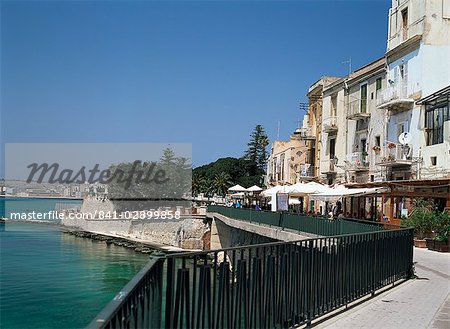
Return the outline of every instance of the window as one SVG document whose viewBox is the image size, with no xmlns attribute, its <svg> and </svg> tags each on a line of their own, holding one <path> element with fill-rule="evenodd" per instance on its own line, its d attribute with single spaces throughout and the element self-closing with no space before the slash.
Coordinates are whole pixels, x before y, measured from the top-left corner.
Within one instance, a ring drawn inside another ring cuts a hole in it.
<svg viewBox="0 0 450 329">
<path fill-rule="evenodd" d="M 277 166 L 277 157 L 274 157 L 273 159 L 272 166 L 273 164 L 272 171 L 272 176 L 273 180 L 277 180 L 277 171 L 278 173 Z"/>
<path fill-rule="evenodd" d="M 360 112 L 362 113 L 366 113 L 367 111 L 367 84 L 363 84 L 365 85 L 361 85 L 360 90 L 360 96 L 361 100 L 360 107 Z"/>
<path fill-rule="evenodd" d="M 331 114 L 332 117 L 336 117 L 337 113 L 337 96 L 336 94 L 331 97 L 331 105 L 332 109 Z"/>
<path fill-rule="evenodd" d="M 367 141 L 366 139 L 362 139 L 360 140 L 361 152 L 361 165 L 367 165 L 368 161 L 368 155 L 366 147 L 367 149 Z"/>
<path fill-rule="evenodd" d="M 436 156 L 432 156 L 431 158 L 430 156 L 431 164 L 432 166 L 436 166 L 437 164 L 437 158 Z"/>
<path fill-rule="evenodd" d="M 443 143 L 444 139 L 444 132 L 443 130 L 444 122 L 450 120 L 449 100 L 448 102 L 439 103 L 435 105 L 426 105 L 426 111 L 425 120 L 427 139 L 427 146 L 432 145 Z"/>
<path fill-rule="evenodd" d="M 334 138 L 329 140 L 330 143 L 329 144 L 330 150 L 329 151 L 330 159 L 334 159 L 335 155 L 335 146 L 336 138 L 335 140 Z"/>
<path fill-rule="evenodd" d="M 407 40 L 408 36 L 408 8 L 406 8 L 401 11 L 402 21 L 402 35 L 403 41 Z"/>
<path fill-rule="evenodd" d="M 381 78 L 377 78 L 376 81 L 376 97 L 378 97 L 379 91 L 380 89 L 381 91 L 382 85 L 382 78 L 380 77 Z"/>
<path fill-rule="evenodd" d="M 405 132 L 405 128 L 406 124 L 404 123 L 398 123 L 397 126 L 397 137 L 401 135 L 400 134 L 404 133 Z"/>
<path fill-rule="evenodd" d="M 367 152 L 366 150 L 366 146 L 367 144 L 366 139 L 361 139 L 361 152 L 365 153 Z"/>
<path fill-rule="evenodd" d="M 381 141 L 380 136 L 376 136 L 375 139 L 375 145 L 379 147 L 381 146 Z"/>
</svg>

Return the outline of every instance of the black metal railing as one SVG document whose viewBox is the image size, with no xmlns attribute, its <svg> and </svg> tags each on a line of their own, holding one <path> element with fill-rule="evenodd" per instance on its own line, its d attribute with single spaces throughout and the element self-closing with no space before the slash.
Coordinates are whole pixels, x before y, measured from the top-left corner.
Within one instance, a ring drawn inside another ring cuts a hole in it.
<svg viewBox="0 0 450 329">
<path fill-rule="evenodd" d="M 89 326 L 93 328 L 269 328 L 289 327 L 304 324 L 399 280 L 411 278 L 413 262 L 413 230 L 408 228 L 309 239 L 293 242 L 279 242 L 209 251 L 178 253 L 155 258 L 139 273 L 99 315 Z"/>
<path fill-rule="evenodd" d="M 387 228 L 400 228 L 393 225 L 388 226 L 380 223 L 354 219 L 336 219 L 330 220 L 323 217 L 315 217 L 297 214 L 282 212 L 258 211 L 254 209 L 246 208 L 236 208 L 212 205 L 206 210 L 210 213 L 217 213 L 230 218 L 259 224 L 268 225 L 285 229 L 295 230 L 300 233 L 304 232 L 321 236 L 331 236 L 347 234 L 380 231 Z"/>
<path fill-rule="evenodd" d="M 161 328 L 162 319 L 163 275 L 163 270 L 165 259 L 161 257 L 155 257 L 127 284 L 90 324 L 88 327 L 93 328 Z"/>
</svg>

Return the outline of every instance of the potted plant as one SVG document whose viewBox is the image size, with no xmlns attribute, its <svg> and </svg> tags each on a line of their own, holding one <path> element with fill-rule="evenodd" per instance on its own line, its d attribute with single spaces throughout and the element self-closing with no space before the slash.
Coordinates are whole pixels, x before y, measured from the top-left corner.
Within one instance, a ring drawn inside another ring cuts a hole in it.
<svg viewBox="0 0 450 329">
<path fill-rule="evenodd" d="M 409 217 L 402 219 L 402 225 L 414 228 L 414 247 L 425 248 L 427 247 L 425 238 L 428 231 L 430 231 L 433 212 L 431 211 L 429 203 L 420 199 L 416 201 L 416 206 Z"/>
<path fill-rule="evenodd" d="M 431 227 L 433 234 L 433 239 L 426 239 L 427 248 L 431 250 L 442 252 L 449 252 L 450 250 L 449 246 L 450 226 L 450 213 L 445 212 L 434 211 L 432 218 L 432 227 Z"/>
<path fill-rule="evenodd" d="M 379 154 L 381 150 L 381 147 L 377 145 L 376 145 L 372 147 L 372 150 L 377 154 Z"/>
<path fill-rule="evenodd" d="M 394 149 L 396 146 L 396 144 L 392 142 L 389 142 L 387 145 L 388 148 L 390 149 Z"/>
</svg>

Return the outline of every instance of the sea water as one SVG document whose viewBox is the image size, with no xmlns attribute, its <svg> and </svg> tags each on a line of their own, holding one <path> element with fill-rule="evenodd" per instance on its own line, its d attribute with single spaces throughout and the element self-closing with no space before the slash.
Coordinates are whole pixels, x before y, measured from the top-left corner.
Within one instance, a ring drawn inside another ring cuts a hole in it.
<svg viewBox="0 0 450 329">
<path fill-rule="evenodd" d="M 146 263 L 150 257 L 126 248 L 78 237 L 61 232 L 58 226 L 45 224 L 0 222 L 0 285 L 0 327 L 5 329 L 22 328 L 84 328 L 99 312 Z"/>
</svg>

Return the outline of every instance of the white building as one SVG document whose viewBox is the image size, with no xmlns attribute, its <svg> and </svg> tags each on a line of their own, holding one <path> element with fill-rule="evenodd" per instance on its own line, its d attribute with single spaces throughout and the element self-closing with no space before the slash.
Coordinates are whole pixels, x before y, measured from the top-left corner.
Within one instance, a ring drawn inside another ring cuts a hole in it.
<svg viewBox="0 0 450 329">
<path fill-rule="evenodd" d="M 393 0 L 389 15 L 389 25 L 386 57 L 387 65 L 387 86 L 377 101 L 378 108 L 386 111 L 386 131 L 384 137 L 385 141 L 382 148 L 380 165 L 383 169 L 384 180 L 421 179 L 445 177 L 450 174 L 449 136 L 450 132 L 449 94 L 450 74 L 450 0 Z M 406 143 L 399 141 L 399 136 L 405 132 L 410 133 Z"/>
<path fill-rule="evenodd" d="M 383 134 L 384 112 L 376 107 L 376 101 L 385 85 L 385 59 L 382 57 L 354 71 L 350 75 L 340 79 L 325 87 L 323 91 L 322 128 L 322 134 L 320 158 L 322 181 L 329 184 L 349 182 L 364 182 L 381 180 L 378 164 L 379 152 L 375 152 L 374 147 L 379 146 L 384 142 Z"/>
</svg>

